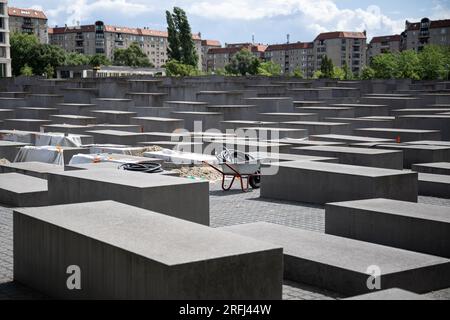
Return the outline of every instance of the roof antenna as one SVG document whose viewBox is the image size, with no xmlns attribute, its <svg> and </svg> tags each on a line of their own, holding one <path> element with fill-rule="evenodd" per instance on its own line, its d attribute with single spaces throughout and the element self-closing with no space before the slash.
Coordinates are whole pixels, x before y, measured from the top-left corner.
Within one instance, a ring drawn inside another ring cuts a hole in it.
<svg viewBox="0 0 450 320">
<path fill-rule="evenodd" d="M 255 34 L 252 34 L 252 44 L 255 44 Z"/>
<path fill-rule="evenodd" d="M 291 43 L 290 42 L 290 34 L 287 34 L 287 44 Z"/>
</svg>

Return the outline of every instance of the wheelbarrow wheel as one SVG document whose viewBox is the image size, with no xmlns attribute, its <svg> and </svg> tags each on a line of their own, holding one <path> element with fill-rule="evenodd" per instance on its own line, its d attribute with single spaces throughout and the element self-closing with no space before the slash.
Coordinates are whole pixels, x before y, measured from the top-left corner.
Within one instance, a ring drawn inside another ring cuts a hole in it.
<svg viewBox="0 0 450 320">
<path fill-rule="evenodd" d="M 259 189 L 261 185 L 261 180 L 260 171 L 259 171 L 255 173 L 257 175 L 253 175 L 249 177 L 249 182 L 250 186 L 254 189 Z"/>
</svg>

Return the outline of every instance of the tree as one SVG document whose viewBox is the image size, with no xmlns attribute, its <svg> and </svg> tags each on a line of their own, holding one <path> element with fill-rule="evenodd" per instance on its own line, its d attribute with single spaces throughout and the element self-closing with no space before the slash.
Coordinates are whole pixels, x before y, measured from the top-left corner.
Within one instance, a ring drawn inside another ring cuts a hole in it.
<svg viewBox="0 0 450 320">
<path fill-rule="evenodd" d="M 398 67 L 397 65 L 398 61 L 395 54 L 389 53 L 384 53 L 373 58 L 370 66 L 375 72 L 375 77 L 378 79 L 394 79 L 398 78 Z"/>
<path fill-rule="evenodd" d="M 320 67 L 321 74 L 321 78 L 326 78 L 330 79 L 333 78 L 334 69 L 334 65 L 332 60 L 325 55 L 325 56 L 322 57 L 321 68 Z"/>
<path fill-rule="evenodd" d="M 29 67 L 34 66 L 39 46 L 40 45 L 37 37 L 33 35 L 29 34 L 21 33 L 13 33 L 10 38 L 10 52 L 12 60 L 12 72 L 14 76 L 19 76 L 23 67 L 27 66 Z"/>
<path fill-rule="evenodd" d="M 342 66 L 343 73 L 344 71 L 344 76 L 342 80 L 353 80 L 355 76 L 354 75 L 347 63 L 344 63 L 343 68 Z"/>
<path fill-rule="evenodd" d="M 258 69 L 260 66 L 260 60 L 252 54 L 249 50 L 244 48 L 240 51 L 234 55 L 230 62 L 225 68 L 226 71 L 231 74 L 244 76 L 248 74 L 250 75 L 254 75 L 258 74 Z"/>
<path fill-rule="evenodd" d="M 258 69 L 258 73 L 259 75 L 268 76 L 280 76 L 282 72 L 281 67 L 280 65 L 275 63 L 271 61 L 267 61 L 269 62 L 265 62 L 261 63 Z"/>
<path fill-rule="evenodd" d="M 369 66 L 365 66 L 362 70 L 361 77 L 362 80 L 368 80 L 375 79 L 376 77 L 376 73 L 374 69 Z"/>
<path fill-rule="evenodd" d="M 448 56 L 450 52 L 448 48 L 441 47 L 432 45 L 428 45 L 419 54 L 419 59 L 421 67 L 421 78 L 425 80 L 431 80 L 443 78 L 447 78 L 447 66 L 450 60 Z"/>
<path fill-rule="evenodd" d="M 304 79 L 304 75 L 302 69 L 300 67 L 296 67 L 291 75 L 291 76 L 295 78 Z"/>
<path fill-rule="evenodd" d="M 66 54 L 65 59 L 64 65 L 69 66 L 77 66 L 86 65 L 90 64 L 90 60 L 88 56 L 75 52 L 71 52 Z"/>
<path fill-rule="evenodd" d="M 335 79 L 344 80 L 345 80 L 346 75 L 344 70 L 342 68 L 335 66 L 333 68 L 333 73 L 331 78 Z"/>
<path fill-rule="evenodd" d="M 101 54 L 95 54 L 95 55 L 88 57 L 88 64 L 94 67 L 106 66 L 111 65 L 111 61 L 105 56 Z"/>
<path fill-rule="evenodd" d="M 396 55 L 397 59 L 397 67 L 396 76 L 399 78 L 408 79 L 419 80 L 421 76 L 421 65 L 419 57 L 416 52 L 411 50 L 407 50 L 400 53 Z"/>
<path fill-rule="evenodd" d="M 32 76 L 33 74 L 33 69 L 29 66 L 26 64 L 20 69 L 20 75 L 25 76 Z"/>
<path fill-rule="evenodd" d="M 66 59 L 66 52 L 61 48 L 57 46 L 46 44 L 40 44 L 38 51 L 38 56 L 36 60 L 32 66 L 35 73 L 39 75 L 45 74 L 49 78 L 53 77 L 55 72 L 56 68 L 63 65 Z"/>
<path fill-rule="evenodd" d="M 166 11 L 166 18 L 168 26 L 168 40 L 169 44 L 168 49 L 168 53 L 169 59 L 177 60 L 183 64 L 190 65 L 197 68 L 199 59 L 196 49 L 194 41 L 193 41 L 191 28 L 186 14 L 184 10 L 178 7 L 174 7 L 173 13 Z"/>
<path fill-rule="evenodd" d="M 116 49 L 114 52 L 113 64 L 121 66 L 140 67 L 153 67 L 153 64 L 149 60 L 146 54 L 142 50 L 138 42 L 132 42 L 128 48 L 124 49 Z"/>
<path fill-rule="evenodd" d="M 165 64 L 166 74 L 169 76 L 180 76 L 184 77 L 189 76 L 196 76 L 200 75 L 200 71 L 196 68 L 194 66 L 190 65 L 183 64 L 175 60 L 170 60 Z"/>
</svg>

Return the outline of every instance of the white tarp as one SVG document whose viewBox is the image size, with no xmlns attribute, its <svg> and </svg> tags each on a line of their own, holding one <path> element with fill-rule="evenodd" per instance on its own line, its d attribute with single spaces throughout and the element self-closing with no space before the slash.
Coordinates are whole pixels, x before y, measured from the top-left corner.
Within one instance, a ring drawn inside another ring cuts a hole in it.
<svg viewBox="0 0 450 320">
<path fill-rule="evenodd" d="M 218 164 L 219 162 L 216 156 L 201 154 L 193 153 L 181 152 L 168 149 L 163 149 L 162 151 L 148 152 L 144 152 L 144 157 L 161 159 L 167 162 L 171 162 L 177 164 L 202 164 L 202 161 L 205 161 L 211 164 Z"/>
<path fill-rule="evenodd" d="M 43 134 L 37 134 L 35 144 L 37 146 L 49 146 L 72 147 L 82 147 L 81 137 L 77 135 L 71 135 L 73 134 L 66 135 L 59 133 L 47 133 Z"/>
<path fill-rule="evenodd" d="M 40 162 L 59 165 L 64 166 L 64 162 L 63 151 L 61 148 L 51 146 L 45 147 L 41 147 L 28 146 L 20 148 L 20 149 L 14 161 L 15 162 Z"/>
<path fill-rule="evenodd" d="M 138 163 L 143 161 L 143 159 L 131 156 L 127 157 L 127 155 L 115 154 L 79 154 L 73 156 L 69 163 L 69 165 L 85 164 L 92 163 L 109 162 L 121 164 L 128 163 Z"/>
<path fill-rule="evenodd" d="M 93 154 L 120 154 L 133 156 L 140 155 L 143 153 L 144 149 L 143 147 L 133 147 L 118 145 L 91 145 L 89 146 L 90 150 L 90 153 Z"/>
</svg>

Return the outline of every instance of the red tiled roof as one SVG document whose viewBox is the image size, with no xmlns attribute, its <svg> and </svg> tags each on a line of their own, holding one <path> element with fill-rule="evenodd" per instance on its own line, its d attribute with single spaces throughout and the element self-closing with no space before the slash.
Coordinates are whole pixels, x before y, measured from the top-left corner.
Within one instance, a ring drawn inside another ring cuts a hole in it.
<svg viewBox="0 0 450 320">
<path fill-rule="evenodd" d="M 447 20 L 441 20 L 431 21 L 430 27 L 431 29 L 438 28 L 446 28 L 450 27 L 450 19 L 445 19 Z M 408 31 L 419 30 L 420 28 L 420 22 L 415 22 L 417 23 L 410 23 L 407 29 Z"/>
<path fill-rule="evenodd" d="M 38 19 L 47 20 L 47 18 L 44 12 L 39 10 L 31 9 L 27 9 L 12 7 L 8 7 L 8 15 L 11 16 L 19 17 L 32 18 Z"/>
<path fill-rule="evenodd" d="M 211 48 L 208 50 L 208 54 L 233 54 L 238 52 L 245 47 L 232 47 L 228 48 L 228 47 L 226 48 Z"/>
<path fill-rule="evenodd" d="M 313 43 L 307 42 L 308 43 L 298 42 L 296 43 L 285 44 L 281 44 L 269 45 L 266 50 L 267 51 L 283 51 L 301 49 L 308 49 L 313 47 Z"/>
<path fill-rule="evenodd" d="M 366 39 L 366 35 L 362 32 L 347 32 L 337 31 L 339 32 L 334 32 L 322 33 L 317 36 L 315 40 L 316 41 L 333 39 L 342 38 L 361 39 Z"/>
<path fill-rule="evenodd" d="M 140 36 L 148 36 L 163 37 L 167 39 L 168 35 L 167 31 L 161 31 L 142 28 L 135 28 L 123 27 L 108 25 L 104 25 L 104 32 L 118 33 L 129 34 Z M 95 32 L 95 25 L 81 25 L 83 26 L 67 27 L 49 28 L 48 33 L 51 34 L 78 33 L 76 32 Z M 193 40 L 201 40 L 199 34 L 193 34 Z"/>
<path fill-rule="evenodd" d="M 202 45 L 204 46 L 217 47 L 221 47 L 221 45 L 220 41 L 214 40 L 202 40 Z"/>
<path fill-rule="evenodd" d="M 383 36 L 375 37 L 371 40 L 371 44 L 375 43 L 390 42 L 400 42 L 401 40 L 401 36 L 399 35 L 391 35 L 387 36 Z"/>
<path fill-rule="evenodd" d="M 254 52 L 265 52 L 268 46 L 266 45 L 254 45 L 252 46 L 251 47 L 251 51 Z"/>
</svg>

